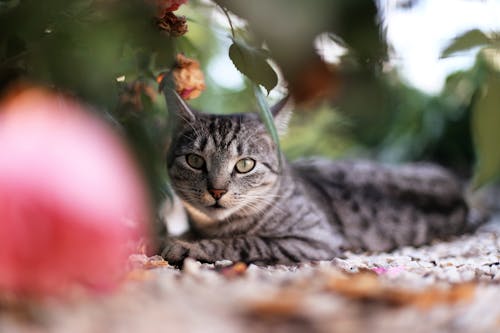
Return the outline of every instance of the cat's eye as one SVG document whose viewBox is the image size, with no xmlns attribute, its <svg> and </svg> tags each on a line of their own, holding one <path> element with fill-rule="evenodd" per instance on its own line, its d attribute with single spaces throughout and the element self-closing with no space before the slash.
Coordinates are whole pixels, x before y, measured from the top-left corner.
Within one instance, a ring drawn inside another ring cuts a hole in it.
<svg viewBox="0 0 500 333">
<path fill-rule="evenodd" d="M 187 155 L 186 156 L 186 161 L 189 166 L 195 169 L 202 169 L 205 164 L 205 163 L 204 159 L 200 156 L 195 154 L 189 154 Z"/>
<path fill-rule="evenodd" d="M 255 166 L 256 163 L 255 160 L 249 158 L 245 158 L 238 161 L 235 166 L 236 171 L 240 173 L 247 173 L 251 171 Z"/>
</svg>

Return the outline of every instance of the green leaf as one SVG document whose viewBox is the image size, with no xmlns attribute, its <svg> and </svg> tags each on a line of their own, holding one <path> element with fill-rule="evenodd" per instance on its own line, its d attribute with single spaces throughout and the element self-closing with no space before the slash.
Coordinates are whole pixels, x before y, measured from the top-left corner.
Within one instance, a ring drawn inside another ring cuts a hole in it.
<svg viewBox="0 0 500 333">
<path fill-rule="evenodd" d="M 265 87 L 268 93 L 277 85 L 278 81 L 277 75 L 273 69 L 266 60 L 268 56 L 267 51 L 252 47 L 240 41 L 235 40 L 229 49 L 229 56 L 236 68 L 243 74 L 252 80 L 252 81 Z"/>
<path fill-rule="evenodd" d="M 1 12 L 9 10 L 13 8 L 14 8 L 19 5 L 21 1 L 19 0 L 3 0 L 1 1 L 0 2 L 0 13 L 3 13 Z"/>
<path fill-rule="evenodd" d="M 473 107 L 473 112 L 472 127 L 474 143 L 477 157 L 477 161 L 473 183 L 475 188 L 483 185 L 493 180 L 500 175 L 500 149 L 499 145 L 500 141 L 500 77 L 496 74 L 490 73 L 484 85 L 481 87 L 477 101 Z"/>
<path fill-rule="evenodd" d="M 445 58 L 450 56 L 458 52 L 471 50 L 470 49 L 488 44 L 491 42 L 490 38 L 481 31 L 477 29 L 473 29 L 454 39 L 454 41 L 444 49 L 441 55 L 441 58 Z"/>
<path fill-rule="evenodd" d="M 264 95 L 260 88 L 256 83 L 252 83 L 253 88 L 259 109 L 259 114 L 262 121 L 266 127 L 267 130 L 270 134 L 273 140 L 277 144 L 278 158 L 280 169 L 282 164 L 281 155 L 281 151 L 279 137 L 273 118 L 271 111 Z"/>
</svg>

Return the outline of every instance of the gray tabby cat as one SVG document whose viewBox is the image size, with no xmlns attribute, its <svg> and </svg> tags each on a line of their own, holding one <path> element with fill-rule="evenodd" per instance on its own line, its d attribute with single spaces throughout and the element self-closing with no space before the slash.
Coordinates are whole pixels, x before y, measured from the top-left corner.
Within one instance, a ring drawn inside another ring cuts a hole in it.
<svg viewBox="0 0 500 333">
<path fill-rule="evenodd" d="M 363 161 L 344 161 L 336 162 L 320 159 L 314 159 L 291 163 L 282 158 L 281 168 L 278 158 L 277 147 L 255 113 L 229 115 L 202 114 L 191 109 L 175 94 L 176 113 L 178 118 L 175 134 L 168 150 L 167 164 L 172 186 L 188 212 L 191 231 L 180 239 L 168 239 L 161 254 L 169 263 L 180 264 L 187 256 L 207 263 L 223 259 L 259 264 L 290 264 L 303 261 L 332 259 L 346 250 L 387 251 L 404 245 L 422 245 L 433 239 L 461 233 L 468 227 L 468 211 L 459 182 L 445 170 L 436 166 L 415 164 L 396 168 Z M 277 129 L 284 133 L 290 114 L 285 99 L 272 109 Z"/>
</svg>

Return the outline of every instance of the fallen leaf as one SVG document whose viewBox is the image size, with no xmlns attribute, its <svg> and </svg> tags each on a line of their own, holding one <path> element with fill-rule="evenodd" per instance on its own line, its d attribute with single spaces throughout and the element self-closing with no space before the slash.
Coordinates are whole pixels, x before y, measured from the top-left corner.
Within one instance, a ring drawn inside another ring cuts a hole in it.
<svg viewBox="0 0 500 333">
<path fill-rule="evenodd" d="M 362 272 L 361 273 L 349 275 L 332 277 L 327 283 L 326 288 L 327 290 L 335 292 L 352 299 L 374 299 L 382 296 L 383 290 L 377 277 L 373 272 Z"/>
<path fill-rule="evenodd" d="M 161 267 L 168 267 L 170 266 L 167 261 L 166 261 L 160 256 L 154 256 L 150 258 L 149 258 L 147 262 L 145 263 L 143 267 L 146 269 L 153 269 Z"/>
<path fill-rule="evenodd" d="M 303 295 L 293 292 L 282 292 L 270 298 L 255 300 L 247 304 L 247 310 L 248 314 L 263 319 L 290 317 L 296 316 L 302 314 L 301 305 L 303 299 Z"/>
<path fill-rule="evenodd" d="M 237 263 L 227 266 L 220 268 L 217 271 L 227 278 L 233 278 L 244 275 L 246 271 L 248 266 L 245 263 L 241 262 L 237 262 Z"/>
<path fill-rule="evenodd" d="M 416 291 L 403 289 L 399 287 L 391 287 L 383 285 L 376 274 L 368 272 L 362 272 L 357 274 L 331 277 L 326 285 L 326 290 L 336 293 L 348 298 L 356 300 L 371 301 L 386 303 L 390 305 L 396 305 L 400 306 L 411 305 L 424 309 L 428 309 L 439 304 L 454 304 L 460 302 L 467 302 L 472 300 L 474 296 L 476 286 L 472 283 L 453 284 L 448 288 L 438 288 L 434 287 Z"/>
</svg>

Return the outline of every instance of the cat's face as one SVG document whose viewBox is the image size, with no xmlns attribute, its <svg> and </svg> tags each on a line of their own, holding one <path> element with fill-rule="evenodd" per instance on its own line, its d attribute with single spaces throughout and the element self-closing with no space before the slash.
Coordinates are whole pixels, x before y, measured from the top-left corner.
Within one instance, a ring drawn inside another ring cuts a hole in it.
<svg viewBox="0 0 500 333">
<path fill-rule="evenodd" d="M 271 192 L 278 179 L 279 165 L 275 144 L 263 126 L 254 117 L 246 116 L 225 116 L 203 115 L 197 114 L 197 121 L 185 124 L 180 131 L 170 150 L 168 165 L 168 169 L 173 187 L 191 212 L 206 215 L 207 221 L 211 218 L 215 220 L 225 219 L 235 213 L 246 214 L 254 214 L 270 198 L 266 195 Z"/>
<path fill-rule="evenodd" d="M 266 207 L 273 199 L 280 172 L 277 147 L 264 127 L 255 114 L 225 115 L 212 115 L 197 113 L 190 111 L 189 115 L 183 115 L 169 150 L 167 164 L 172 186 L 190 213 L 198 222 L 207 223 L 224 220 L 233 215 L 238 216 L 254 215 Z"/>
</svg>

